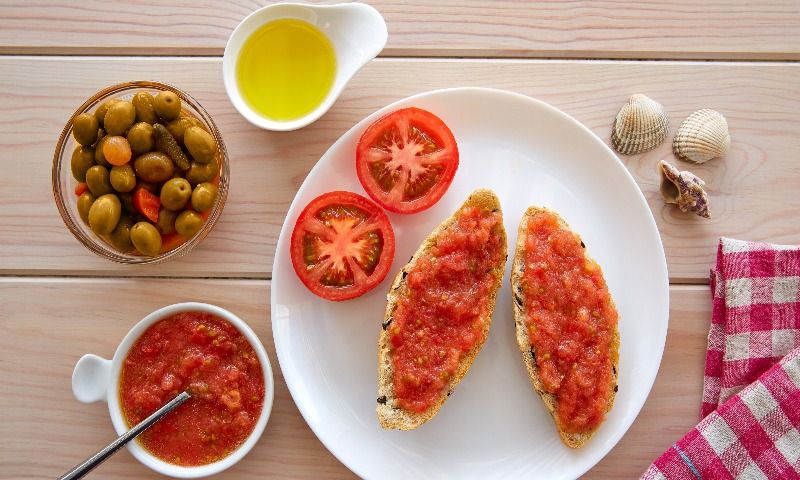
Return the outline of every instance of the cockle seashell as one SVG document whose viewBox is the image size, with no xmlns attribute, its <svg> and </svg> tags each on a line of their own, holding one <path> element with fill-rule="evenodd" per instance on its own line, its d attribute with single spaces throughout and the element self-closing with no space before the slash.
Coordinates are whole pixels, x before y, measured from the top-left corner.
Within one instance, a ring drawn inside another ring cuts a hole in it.
<svg viewBox="0 0 800 480">
<path fill-rule="evenodd" d="M 640 154 L 653 149 L 662 143 L 669 133 L 669 118 L 663 106 L 642 94 L 634 94 L 620 110 L 616 116 L 612 129 L 611 141 L 615 150 L 621 154 L 626 155 Z"/>
<path fill-rule="evenodd" d="M 673 152 L 681 160 L 690 161 L 700 164 L 712 159 L 725 155 L 730 147 L 730 136 L 727 122 L 724 116 L 718 112 L 710 109 L 702 109 L 691 114 L 680 126 L 673 140 Z"/>
<path fill-rule="evenodd" d="M 661 175 L 660 192 L 665 202 L 672 204 L 676 204 L 681 211 L 694 213 L 705 218 L 711 218 L 708 206 L 708 197 L 704 189 L 705 182 L 695 175 L 688 171 L 680 171 L 676 168 L 665 161 L 661 160 L 658 165 Z"/>
</svg>

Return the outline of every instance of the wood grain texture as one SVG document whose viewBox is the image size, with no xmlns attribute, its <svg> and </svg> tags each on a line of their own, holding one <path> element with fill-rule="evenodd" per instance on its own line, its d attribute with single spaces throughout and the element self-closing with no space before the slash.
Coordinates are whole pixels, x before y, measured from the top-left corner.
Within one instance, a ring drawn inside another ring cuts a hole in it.
<svg viewBox="0 0 800 480">
<path fill-rule="evenodd" d="M 8 277 L 0 280 L 0 305 L 4 305 L 0 325 L 4 333 L 0 340 L 0 384 L 5 385 L 0 401 L 0 462 L 3 478 L 54 478 L 115 437 L 104 402 L 84 406 L 72 397 L 70 382 L 72 368 L 82 354 L 92 352 L 110 359 L 119 341 L 137 321 L 155 309 L 177 301 L 202 300 L 227 308 L 248 322 L 265 344 L 276 377 L 275 405 L 264 436 L 246 458 L 219 478 L 239 479 L 282 478 L 336 479 L 354 476 L 327 451 L 304 422 L 290 396 L 276 361 L 269 314 L 269 283 L 265 281 L 217 280 L 73 279 L 38 278 L 26 279 Z M 698 421 L 705 343 L 710 316 L 710 298 L 707 286 L 671 287 L 670 327 L 664 358 L 653 390 L 639 417 L 617 447 L 586 478 L 636 478 L 652 460 Z M 126 450 L 97 469 L 98 478 L 129 479 L 161 478 L 138 463 Z M 113 302 L 108 302 L 102 291 L 114 292 Z M 175 289 L 192 294 L 176 296 Z"/>
<path fill-rule="evenodd" d="M 589 1 L 484 1 L 372 0 L 372 4 L 384 15 L 389 29 L 389 40 L 384 56 L 436 56 L 605 58 L 800 59 L 800 4 L 794 0 L 751 2 L 744 0 L 677 1 L 643 0 L 628 3 L 615 0 Z M 271 2 L 260 0 L 213 0 L 200 3 L 187 0 L 165 2 L 153 0 L 112 2 L 93 0 L 76 3 L 65 0 L 2 1 L 0 16 L 4 22 L 0 35 L 0 54 L 50 54 L 221 55 L 230 32 L 250 12 Z"/>
<path fill-rule="evenodd" d="M 0 184 L 0 274 L 20 274 L 225 277 L 270 278 L 277 236 L 289 204 L 308 171 L 331 144 L 352 125 L 371 112 L 402 97 L 431 89 L 458 86 L 480 86 L 507 89 L 536 97 L 567 112 L 608 142 L 613 116 L 631 93 L 644 93 L 664 104 L 670 115 L 673 132 L 687 115 L 698 108 L 716 108 L 728 118 L 733 141 L 728 157 L 697 166 L 673 159 L 669 140 L 652 152 L 622 159 L 642 189 L 660 228 L 672 282 L 706 283 L 719 235 L 781 243 L 800 243 L 800 196 L 796 195 L 800 174 L 798 124 L 800 120 L 800 64 L 645 62 L 614 62 L 382 59 L 371 63 L 357 75 L 331 110 L 313 125 L 295 132 L 267 132 L 251 126 L 233 109 L 223 90 L 219 59 L 159 58 L 108 58 L 0 57 L 0 70 L 6 72 L 0 87 L 0 159 L 5 168 Z M 138 78 L 154 79 L 178 85 L 196 97 L 214 117 L 226 142 L 231 159 L 231 190 L 223 216 L 208 238 L 184 259 L 154 267 L 131 268 L 110 263 L 89 253 L 65 230 L 52 199 L 50 177 L 52 150 L 64 122 L 81 101 L 106 85 Z M 707 182 L 714 219 L 708 221 L 664 205 L 657 191 L 656 163 L 662 158 L 695 172 Z"/>
</svg>

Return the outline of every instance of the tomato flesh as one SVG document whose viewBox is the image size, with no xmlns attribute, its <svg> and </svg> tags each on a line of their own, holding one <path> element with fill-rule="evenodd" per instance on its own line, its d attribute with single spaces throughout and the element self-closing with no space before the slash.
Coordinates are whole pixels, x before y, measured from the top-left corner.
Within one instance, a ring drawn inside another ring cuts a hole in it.
<svg viewBox="0 0 800 480">
<path fill-rule="evenodd" d="M 292 233 L 291 248 L 292 264 L 300 280 L 316 295 L 329 300 L 345 300 L 359 296 L 373 288 L 385 278 L 394 256 L 394 235 L 389 220 L 380 208 L 369 200 L 355 193 L 338 191 L 325 194 L 311 201 L 299 216 Z"/>
<path fill-rule="evenodd" d="M 467 206 L 454 222 L 441 231 L 427 254 L 420 257 L 414 266 L 408 271 L 406 283 L 398 297 L 397 305 L 392 315 L 393 320 L 388 330 L 392 355 L 393 374 L 392 379 L 399 407 L 411 412 L 421 413 L 428 409 L 442 397 L 465 354 L 482 341 L 485 324 L 480 320 L 487 316 L 491 295 L 498 282 L 493 269 L 504 260 L 505 250 L 501 213 Z"/>
<path fill-rule="evenodd" d="M 139 443 L 153 455 L 169 463 L 185 466 L 207 465 L 228 456 L 245 441 L 254 429 L 261 414 L 266 393 L 262 366 L 251 344 L 233 325 L 221 318 L 205 312 L 182 312 L 163 319 L 148 328 L 130 349 L 121 367 L 119 387 L 120 406 L 129 427 L 137 424 L 182 391 L 189 390 L 192 398 L 138 436 Z"/>
<path fill-rule="evenodd" d="M 394 112 L 378 120 L 367 128 L 360 138 L 356 153 L 357 172 L 360 182 L 372 199 L 388 210 L 400 213 L 414 213 L 430 207 L 442 197 L 451 183 L 457 169 L 459 156 L 456 141 L 449 129 L 443 121 L 431 113 L 418 108 L 406 108 Z"/>
<path fill-rule="evenodd" d="M 554 213 L 540 213 L 529 220 L 525 234 L 525 267 L 523 281 L 527 328 L 543 389 L 556 397 L 556 419 L 563 430 L 569 433 L 584 433 L 594 430 L 604 419 L 613 394 L 613 371 L 616 360 L 615 333 L 619 317 L 598 263 L 586 257 L 583 244 L 574 233 L 562 227 Z"/>
</svg>

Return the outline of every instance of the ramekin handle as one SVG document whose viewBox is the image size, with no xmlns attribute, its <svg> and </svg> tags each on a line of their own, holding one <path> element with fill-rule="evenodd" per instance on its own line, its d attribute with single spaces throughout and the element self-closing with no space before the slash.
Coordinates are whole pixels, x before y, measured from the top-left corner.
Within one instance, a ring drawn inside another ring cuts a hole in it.
<svg viewBox="0 0 800 480">
<path fill-rule="evenodd" d="M 110 380 L 111 361 L 92 354 L 87 354 L 79 359 L 73 371 L 72 380 L 72 388 L 74 396 L 80 401 L 84 403 L 91 403 L 107 399 L 107 392 Z"/>
</svg>

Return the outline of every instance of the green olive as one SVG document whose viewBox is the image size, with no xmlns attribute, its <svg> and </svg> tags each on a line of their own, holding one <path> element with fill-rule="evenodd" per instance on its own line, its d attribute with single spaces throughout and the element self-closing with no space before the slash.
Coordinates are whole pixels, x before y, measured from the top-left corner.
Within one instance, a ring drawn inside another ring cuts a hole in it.
<svg viewBox="0 0 800 480">
<path fill-rule="evenodd" d="M 90 227 L 92 231 L 100 235 L 106 235 L 112 232 L 115 228 L 120 218 L 121 212 L 121 206 L 119 200 L 115 194 L 106 194 L 97 198 L 92 204 L 90 208 L 88 218 Z"/>
<path fill-rule="evenodd" d="M 179 214 L 175 221 L 175 230 L 181 235 L 188 237 L 192 237 L 202 228 L 204 221 L 200 214 L 190 210 L 186 210 Z"/>
<path fill-rule="evenodd" d="M 170 122 L 166 126 L 167 129 L 179 145 L 184 145 L 184 134 L 187 128 L 194 126 L 205 130 L 205 125 L 197 118 L 189 116 L 180 116 L 180 117 Z"/>
<path fill-rule="evenodd" d="M 121 217 L 113 231 L 108 236 L 108 240 L 116 249 L 122 253 L 130 253 L 134 248 L 131 238 L 131 229 L 134 223 L 130 217 L 126 216 L 125 217 Z"/>
<path fill-rule="evenodd" d="M 149 92 L 137 92 L 131 100 L 136 112 L 136 122 L 144 122 L 150 124 L 156 123 L 158 119 L 155 112 L 154 102 L 154 98 Z"/>
<path fill-rule="evenodd" d="M 135 209 L 133 205 L 132 197 L 132 193 L 128 192 L 121 192 L 117 194 L 120 201 L 123 212 L 130 213 L 135 213 Z"/>
<path fill-rule="evenodd" d="M 90 191 L 86 191 L 78 197 L 76 206 L 80 217 L 84 223 L 89 224 L 89 215 L 90 209 L 96 198 Z"/>
<path fill-rule="evenodd" d="M 95 116 L 100 126 L 103 127 L 105 116 L 107 112 L 111 105 L 122 100 L 117 98 L 113 98 L 104 102 L 97 108 L 95 112 Z"/>
<path fill-rule="evenodd" d="M 214 179 L 217 175 L 219 171 L 219 167 L 216 161 L 212 161 L 211 163 L 204 164 L 197 162 L 192 162 L 190 169 L 186 173 L 186 178 L 193 186 L 204 182 L 208 182 Z"/>
<path fill-rule="evenodd" d="M 107 134 L 111 136 L 124 136 L 127 131 L 134 123 L 136 116 L 136 110 L 131 102 L 121 100 L 110 106 L 104 118 L 104 128 Z"/>
<path fill-rule="evenodd" d="M 217 149 L 217 144 L 213 136 L 206 131 L 198 127 L 193 126 L 186 129 L 184 136 L 184 142 L 187 149 L 195 161 L 205 164 L 211 162 L 216 155 Z"/>
<path fill-rule="evenodd" d="M 80 182 L 85 182 L 86 173 L 88 169 L 95 165 L 94 156 L 94 151 L 92 147 L 78 146 L 73 152 L 70 164 L 72 174 L 75 179 Z"/>
<path fill-rule="evenodd" d="M 153 128 L 151 124 L 143 122 L 139 122 L 132 126 L 127 133 L 127 138 L 132 150 L 136 154 L 142 154 L 151 151 L 154 145 Z"/>
<path fill-rule="evenodd" d="M 156 95 L 154 103 L 155 111 L 160 118 L 166 122 L 173 120 L 179 117 L 181 110 L 181 102 L 179 97 L 174 92 L 168 91 L 163 91 Z"/>
<path fill-rule="evenodd" d="M 183 209 L 192 195 L 192 188 L 189 182 L 183 178 L 174 178 L 165 182 L 162 187 L 160 193 L 160 198 L 162 206 L 169 210 L 178 211 Z"/>
<path fill-rule="evenodd" d="M 105 159 L 103 152 L 103 146 L 105 142 L 109 137 L 108 135 L 103 135 L 97 142 L 95 146 L 94 153 L 94 158 L 96 163 L 103 166 L 110 167 L 110 163 Z"/>
<path fill-rule="evenodd" d="M 136 158 L 134 162 L 134 168 L 137 176 L 142 180 L 146 182 L 159 183 L 164 181 L 172 177 L 174 170 L 174 165 L 171 159 L 165 154 L 158 152 L 148 152 Z"/>
<path fill-rule="evenodd" d="M 85 180 L 90 191 L 97 197 L 114 192 L 110 181 L 110 177 L 109 170 L 105 167 L 99 165 L 95 165 L 87 170 Z"/>
<path fill-rule="evenodd" d="M 110 182 L 113 188 L 118 192 L 130 192 L 136 185 L 137 178 L 132 168 L 129 163 L 119 166 L 112 166 L 110 173 Z"/>
<path fill-rule="evenodd" d="M 97 139 L 99 127 L 99 123 L 97 119 L 94 115 L 87 113 L 82 113 L 73 119 L 73 135 L 78 143 L 83 146 L 89 146 L 95 143 Z"/>
<path fill-rule="evenodd" d="M 143 181 L 139 181 L 137 184 L 138 186 L 147 191 L 156 195 L 160 194 L 160 185 L 153 183 Z"/>
<path fill-rule="evenodd" d="M 130 229 L 130 239 L 138 251 L 147 256 L 155 256 L 160 252 L 162 241 L 159 233 L 155 226 L 147 222 L 138 222 Z"/>
<path fill-rule="evenodd" d="M 193 209 L 199 212 L 204 212 L 212 208 L 216 199 L 218 190 L 214 184 L 205 182 L 196 186 L 191 196 L 191 204 Z"/>
<path fill-rule="evenodd" d="M 178 212 L 161 208 L 159 214 L 156 226 L 160 233 L 164 235 L 169 234 L 175 232 L 175 228 L 174 226 L 176 217 L 178 216 Z"/>
</svg>

